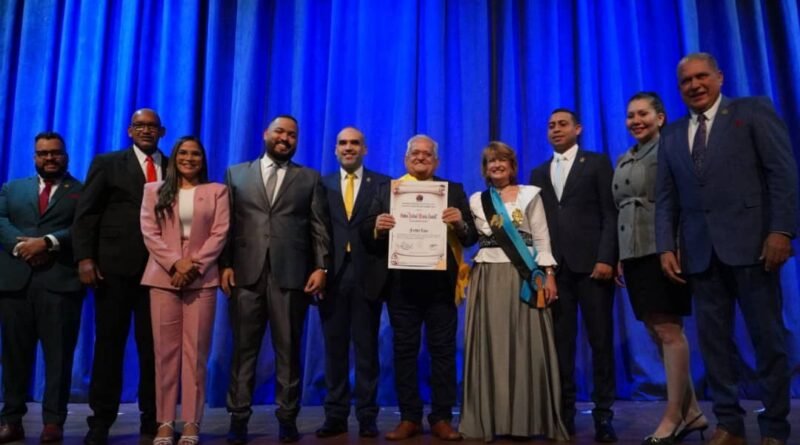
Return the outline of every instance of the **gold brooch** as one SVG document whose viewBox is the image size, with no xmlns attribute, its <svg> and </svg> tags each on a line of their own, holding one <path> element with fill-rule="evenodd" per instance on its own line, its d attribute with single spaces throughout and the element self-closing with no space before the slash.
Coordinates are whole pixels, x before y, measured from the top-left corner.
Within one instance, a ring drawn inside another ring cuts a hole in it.
<svg viewBox="0 0 800 445">
<path fill-rule="evenodd" d="M 499 228 L 502 227 L 503 223 L 503 218 L 498 214 L 496 214 L 491 218 L 490 225 L 495 228 Z"/>
<path fill-rule="evenodd" d="M 515 227 L 519 227 L 522 224 L 523 220 L 523 215 L 520 209 L 518 208 L 513 211 L 511 216 L 512 222 L 513 223 Z"/>
</svg>

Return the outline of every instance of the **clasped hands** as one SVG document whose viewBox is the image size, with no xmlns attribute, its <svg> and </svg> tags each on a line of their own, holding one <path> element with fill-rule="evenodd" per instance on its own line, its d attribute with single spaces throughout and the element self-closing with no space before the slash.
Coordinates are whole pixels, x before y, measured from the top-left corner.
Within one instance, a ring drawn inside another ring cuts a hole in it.
<svg viewBox="0 0 800 445">
<path fill-rule="evenodd" d="M 199 263 L 196 259 L 190 258 L 182 258 L 175 262 L 172 268 L 171 285 L 177 288 L 182 288 L 190 284 L 200 276 Z"/>
<path fill-rule="evenodd" d="M 34 268 L 45 264 L 50 260 L 50 255 L 48 254 L 47 247 L 44 237 L 31 237 L 21 236 L 16 238 L 18 242 L 15 248 L 16 254 Z"/>
</svg>

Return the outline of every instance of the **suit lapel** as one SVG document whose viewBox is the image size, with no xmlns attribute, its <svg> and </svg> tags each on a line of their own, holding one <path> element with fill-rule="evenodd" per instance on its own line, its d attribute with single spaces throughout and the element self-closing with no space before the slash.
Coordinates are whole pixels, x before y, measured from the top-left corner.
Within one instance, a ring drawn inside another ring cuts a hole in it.
<svg viewBox="0 0 800 445">
<path fill-rule="evenodd" d="M 273 208 L 282 201 L 282 196 L 290 189 L 288 187 L 292 181 L 296 178 L 299 173 L 300 169 L 297 165 L 289 161 L 285 166 L 286 171 L 284 175 L 283 180 L 279 187 L 276 191 L 275 201 L 273 203 Z"/>
<path fill-rule="evenodd" d="M 732 114 L 729 108 L 730 102 L 726 97 L 722 97 L 720 104 L 714 119 L 708 139 L 705 159 L 702 166 L 702 174 L 706 173 L 717 156 L 722 145 L 721 142 L 724 136 L 724 132 L 731 127 Z"/>
<path fill-rule="evenodd" d="M 676 133 L 677 141 L 676 147 L 679 151 L 675 154 L 678 158 L 690 172 L 694 172 L 694 164 L 691 155 L 689 144 L 688 128 L 689 126 L 690 117 L 687 116 L 677 123 L 678 129 Z"/>
<path fill-rule="evenodd" d="M 261 158 L 258 158 L 250 164 L 247 179 L 247 187 L 251 189 L 251 191 L 259 196 L 265 209 L 269 210 L 270 206 L 269 201 L 266 195 L 265 182 L 261 169 Z"/>
<path fill-rule="evenodd" d="M 146 179 L 133 147 L 131 147 L 124 154 L 125 159 L 124 160 L 125 166 L 131 179 L 130 183 L 133 188 L 132 190 L 139 202 L 142 200 L 143 194 L 143 190 Z"/>
<path fill-rule="evenodd" d="M 551 169 L 553 158 L 551 158 L 550 161 L 543 165 L 542 167 L 545 180 L 543 182 L 543 192 L 548 194 L 557 202 L 558 200 L 552 182 Z"/>
<path fill-rule="evenodd" d="M 568 197 L 571 190 L 575 188 L 577 183 L 582 176 L 586 161 L 585 153 L 580 149 L 576 152 L 576 156 L 568 174 L 562 191 L 561 201 L 564 201 Z M 552 181 L 550 181 L 551 185 L 552 187 Z"/>
<path fill-rule="evenodd" d="M 354 203 L 353 211 L 351 216 L 351 220 L 354 220 L 359 211 L 368 210 L 368 207 L 371 203 L 371 199 L 373 187 L 374 187 L 372 174 L 365 168 L 363 171 L 359 190 Z M 339 182 L 339 186 L 341 189 L 341 179 Z"/>
<path fill-rule="evenodd" d="M 54 193 L 51 197 L 49 201 L 48 206 L 45 212 L 42 216 L 46 215 L 62 197 L 68 193 L 74 185 L 75 181 L 67 172 L 63 178 L 61 182 Z M 38 206 L 38 192 L 37 194 L 37 208 Z"/>
<path fill-rule="evenodd" d="M 26 194 L 27 195 L 25 199 L 29 202 L 33 211 L 36 215 L 40 215 L 38 202 L 39 198 L 39 176 L 32 176 L 29 181 L 29 185 L 25 188 L 27 189 Z"/>
</svg>

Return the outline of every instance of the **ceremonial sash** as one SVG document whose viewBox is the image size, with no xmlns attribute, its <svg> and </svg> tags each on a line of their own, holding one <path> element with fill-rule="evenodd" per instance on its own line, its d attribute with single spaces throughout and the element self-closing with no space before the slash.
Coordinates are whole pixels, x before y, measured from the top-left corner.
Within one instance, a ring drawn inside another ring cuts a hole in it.
<svg viewBox="0 0 800 445">
<path fill-rule="evenodd" d="M 546 276 L 538 267 L 535 261 L 536 249 L 532 254 L 514 225 L 496 188 L 491 187 L 486 191 L 481 193 L 481 202 L 485 215 L 497 243 L 518 271 L 522 279 L 522 284 L 520 292 L 520 299 L 527 304 L 534 306 L 532 299 L 533 294 L 536 293 L 535 307 L 542 308 L 546 306 L 544 296 L 544 283 Z"/>
</svg>

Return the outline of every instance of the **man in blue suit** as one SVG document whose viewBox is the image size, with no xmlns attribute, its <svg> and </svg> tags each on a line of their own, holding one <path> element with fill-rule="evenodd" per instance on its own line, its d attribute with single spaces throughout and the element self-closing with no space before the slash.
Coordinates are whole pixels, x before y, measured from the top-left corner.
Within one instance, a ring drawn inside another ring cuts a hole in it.
<svg viewBox="0 0 800 445">
<path fill-rule="evenodd" d="M 66 420 L 72 373 L 73 354 L 77 341 L 84 293 L 72 256 L 71 226 L 82 184 L 67 172 L 68 158 L 62 137 L 53 131 L 36 135 L 34 158 L 37 175 L 5 183 L 0 192 L 0 320 L 2 324 L 2 381 L 4 406 L 0 415 L 0 443 L 24 440 L 22 419 L 26 411 L 26 402 L 35 360 L 37 342 L 41 341 L 45 365 L 45 388 L 42 406 L 43 429 L 40 438 L 43 443 L 60 441 L 63 437 L 63 425 Z"/>
<path fill-rule="evenodd" d="M 656 237 L 662 268 L 669 278 L 678 282 L 688 281 L 693 292 L 699 339 L 718 426 L 709 444 L 717 445 L 745 444 L 744 411 L 738 403 L 737 354 L 733 340 L 734 310 L 738 301 L 756 353 L 757 373 L 765 409 L 758 417 L 763 445 L 785 444 L 790 430 L 788 422 L 790 374 L 786 350 L 779 269 L 791 254 L 790 240 L 795 237 L 797 222 L 797 169 L 786 127 L 766 97 L 730 99 L 720 94 L 723 77 L 713 56 L 705 53 L 695 53 L 682 58 L 677 69 L 680 92 L 691 113 L 666 128 L 662 136 L 657 184 Z"/>
<path fill-rule="evenodd" d="M 383 300 L 380 295 L 367 293 L 365 286 L 366 264 L 380 260 L 366 250 L 359 234 L 359 229 L 368 215 L 370 205 L 379 187 L 389 181 L 389 177 L 366 169 L 363 165 L 363 157 L 368 153 L 364 136 L 357 128 L 347 127 L 338 133 L 335 152 L 340 165 L 339 171 L 323 177 L 331 223 L 333 263 L 328 272 L 329 291 L 319 307 L 325 342 L 325 378 L 327 390 L 325 401 L 325 423 L 316 432 L 317 437 L 330 437 L 347 432 L 347 419 L 349 415 L 351 398 L 349 380 L 349 346 L 352 338 L 355 354 L 355 386 L 353 394 L 356 400 L 356 416 L 359 422 L 359 436 L 364 437 L 376 437 L 378 433 L 376 422 L 378 407 L 376 402 L 379 372 L 378 351 L 378 334 Z"/>
</svg>

